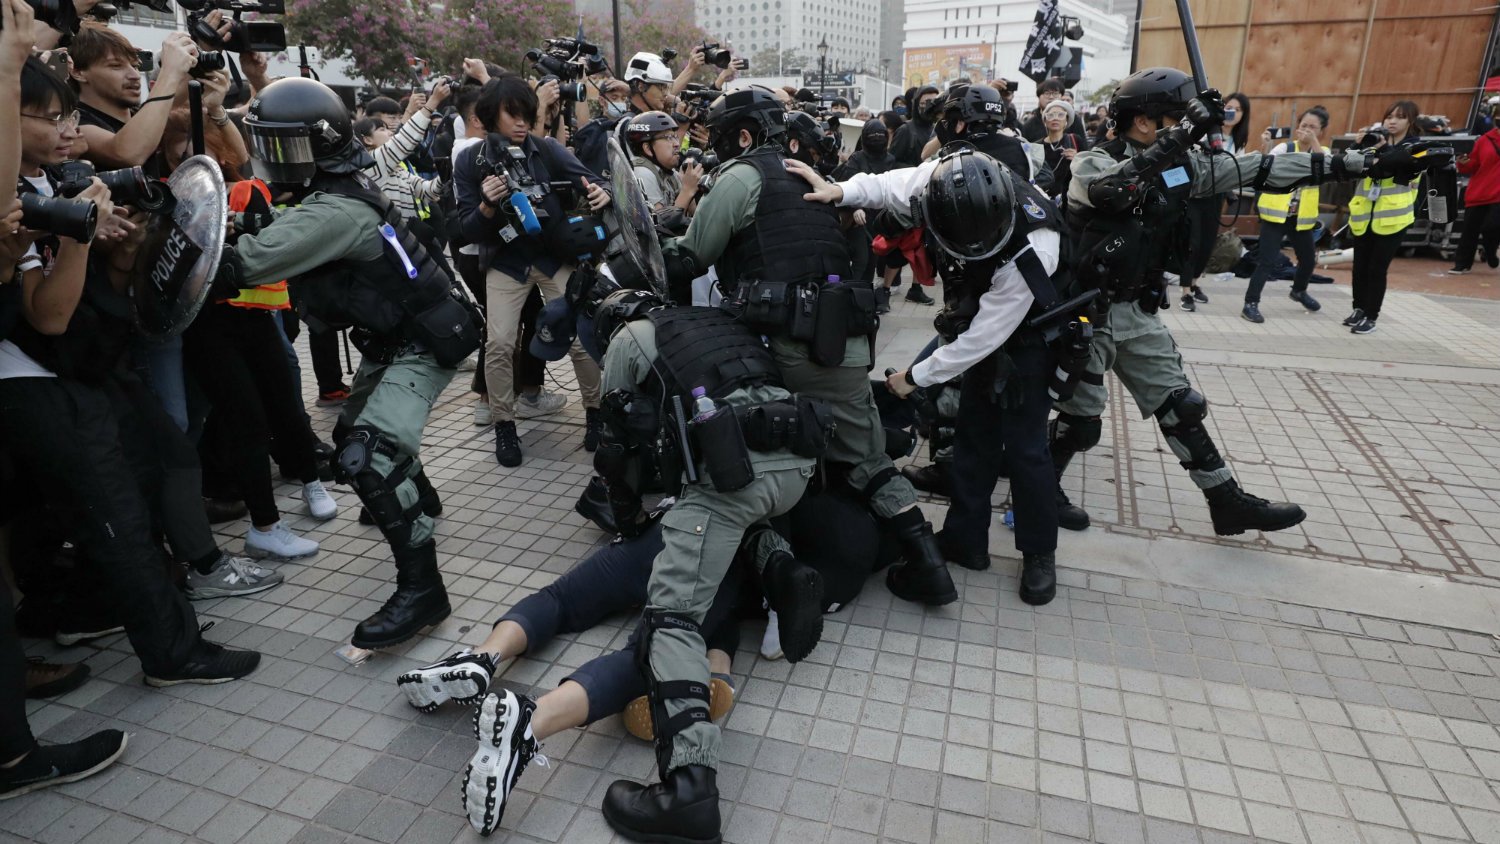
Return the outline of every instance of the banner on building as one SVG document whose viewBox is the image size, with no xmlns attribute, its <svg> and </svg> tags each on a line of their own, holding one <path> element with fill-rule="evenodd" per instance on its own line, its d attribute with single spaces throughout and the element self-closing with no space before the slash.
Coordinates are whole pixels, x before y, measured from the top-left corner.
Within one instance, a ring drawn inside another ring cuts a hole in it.
<svg viewBox="0 0 1500 844">
<path fill-rule="evenodd" d="M 1058 0 L 1039 0 L 1038 8 L 1019 67 L 1021 73 L 1039 83 L 1048 77 L 1050 69 L 1057 63 L 1062 51 L 1063 37 L 1059 19 L 1060 12 Z"/>
<path fill-rule="evenodd" d="M 917 87 L 925 85 L 941 85 L 964 76 L 972 82 L 984 82 L 992 77 L 993 45 L 988 43 L 904 50 L 904 74 L 908 87 Z"/>
</svg>

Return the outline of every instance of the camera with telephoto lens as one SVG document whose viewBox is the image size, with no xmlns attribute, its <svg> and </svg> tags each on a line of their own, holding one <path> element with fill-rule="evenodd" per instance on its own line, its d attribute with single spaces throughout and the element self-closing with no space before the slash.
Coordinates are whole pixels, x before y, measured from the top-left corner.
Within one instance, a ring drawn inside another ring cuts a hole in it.
<svg viewBox="0 0 1500 844">
<path fill-rule="evenodd" d="M 72 0 L 26 0 L 27 4 L 32 8 L 35 20 L 57 31 L 76 35 L 81 25 L 81 21 Z"/>
<path fill-rule="evenodd" d="M 699 48 L 703 55 L 705 63 L 713 65 L 722 69 L 728 69 L 733 59 L 730 49 L 722 49 L 717 42 L 704 41 Z"/>
<path fill-rule="evenodd" d="M 696 147 L 691 147 L 681 152 L 678 166 L 680 170 L 686 163 L 693 162 L 699 164 L 706 173 L 715 170 L 721 163 L 718 154 L 711 152 L 706 152 Z"/>
<path fill-rule="evenodd" d="M 112 201 L 119 205 L 126 205 L 151 213 L 164 213 L 172 203 L 172 197 L 162 182 L 147 177 L 141 167 L 137 166 L 98 173 L 90 162 L 81 160 L 65 161 L 58 168 L 59 184 L 57 188 L 58 195 L 69 198 L 75 197 L 88 188 L 93 178 L 98 178 L 109 189 Z"/>
<path fill-rule="evenodd" d="M 1360 149 L 1377 146 L 1381 141 L 1389 141 L 1390 137 L 1390 132 L 1382 125 L 1378 125 L 1365 131 L 1356 142 L 1355 146 Z"/>
<path fill-rule="evenodd" d="M 221 51 L 200 51 L 197 56 L 197 60 L 190 71 L 190 75 L 199 78 L 205 77 L 216 71 L 224 70 L 227 66 L 227 59 L 225 53 Z"/>
<path fill-rule="evenodd" d="M 584 101 L 587 97 L 586 87 L 584 83 L 576 81 L 564 82 L 556 76 L 550 74 L 539 78 L 538 87 L 554 81 L 558 83 L 561 101 L 574 103 Z"/>
<path fill-rule="evenodd" d="M 21 194 L 22 214 L 21 225 L 29 229 L 48 232 L 59 237 L 70 238 L 80 243 L 88 242 L 93 239 L 97 224 L 97 206 L 93 201 L 56 197 L 49 197 L 33 193 Z"/>
</svg>

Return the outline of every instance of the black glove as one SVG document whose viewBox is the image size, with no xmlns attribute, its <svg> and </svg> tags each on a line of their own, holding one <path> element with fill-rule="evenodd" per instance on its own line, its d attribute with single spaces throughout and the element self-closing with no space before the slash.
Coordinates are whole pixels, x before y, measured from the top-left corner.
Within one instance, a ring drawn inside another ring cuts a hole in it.
<svg viewBox="0 0 1500 844">
<path fill-rule="evenodd" d="M 1192 125 L 1191 139 L 1194 143 L 1213 131 L 1220 129 L 1225 118 L 1225 105 L 1219 92 L 1213 88 L 1202 92 L 1194 99 L 1188 103 L 1185 117 Z"/>
<path fill-rule="evenodd" d="M 243 276 L 243 267 L 237 255 L 231 246 L 222 247 L 221 257 L 211 285 L 210 295 L 214 300 L 225 299 L 233 299 L 239 295 Z"/>
<path fill-rule="evenodd" d="M 1112 174 L 1100 178 L 1089 184 L 1087 192 L 1091 205 L 1097 210 L 1104 213 L 1121 213 L 1136 205 L 1140 200 L 1143 194 L 1142 186 L 1137 179 L 1120 174 Z"/>
</svg>

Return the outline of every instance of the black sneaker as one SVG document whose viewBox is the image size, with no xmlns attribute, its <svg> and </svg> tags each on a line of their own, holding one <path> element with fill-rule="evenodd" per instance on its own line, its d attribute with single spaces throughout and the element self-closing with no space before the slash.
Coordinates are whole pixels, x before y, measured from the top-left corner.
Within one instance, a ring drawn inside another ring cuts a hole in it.
<svg viewBox="0 0 1500 844">
<path fill-rule="evenodd" d="M 1362 321 L 1364 315 L 1363 309 L 1355 308 L 1348 317 L 1342 321 L 1342 326 L 1351 327 Z"/>
<path fill-rule="evenodd" d="M 487 654 L 475 653 L 466 650 L 454 654 L 440 661 L 398 676 L 397 683 L 413 706 L 424 712 L 434 712 L 442 703 L 451 700 L 463 705 L 478 703 L 487 690 L 496 668 L 495 660 Z"/>
<path fill-rule="evenodd" d="M 585 451 L 592 453 L 597 449 L 602 437 L 603 422 L 601 412 L 598 408 L 586 408 L 586 428 L 583 446 Z"/>
<path fill-rule="evenodd" d="M 1309 294 L 1305 291 L 1292 290 L 1290 294 L 1291 299 L 1303 305 L 1309 311 L 1315 312 L 1321 309 L 1321 304 Z"/>
<path fill-rule="evenodd" d="M 1265 319 L 1261 314 L 1258 307 L 1258 303 L 1252 302 L 1248 302 L 1243 305 L 1241 317 L 1248 321 L 1258 324 L 1264 323 Z"/>
<path fill-rule="evenodd" d="M 514 421 L 496 423 L 495 428 L 496 439 L 495 450 L 497 460 L 501 466 L 511 468 L 520 466 L 522 462 L 522 454 L 519 438 Z"/>
<path fill-rule="evenodd" d="M 1192 312 L 1196 310 L 1196 305 L 1194 297 L 1190 294 L 1185 294 L 1181 297 L 1180 306 L 1185 312 Z"/>
<path fill-rule="evenodd" d="M 68 604 L 62 609 L 63 615 L 56 620 L 55 642 L 61 646 L 68 647 L 84 643 L 113 634 L 124 632 L 124 627 L 113 610 L 98 600 L 83 600 Z"/>
<path fill-rule="evenodd" d="M 206 685 L 219 684 L 242 678 L 256 670 L 262 655 L 253 651 L 232 650 L 206 640 L 200 640 L 183 664 L 174 670 L 156 676 L 146 675 L 143 682 L 154 687 L 165 687 L 183 684 L 195 684 Z"/>
<path fill-rule="evenodd" d="M 528 697 L 503 689 L 485 696 L 474 717 L 475 733 L 479 745 L 467 766 L 462 786 L 462 804 L 474 829 L 486 837 L 497 829 L 502 819 L 508 797 L 522 773 L 535 757 L 545 766 L 547 757 L 539 757 L 540 745 L 533 735 L 530 723 L 536 704 Z"/>
<path fill-rule="evenodd" d="M 0 768 L 0 800 L 5 800 L 51 786 L 73 782 L 86 778 L 107 768 L 122 756 L 128 743 L 128 735 L 118 730 L 107 728 L 76 742 L 53 745 L 38 745 L 19 763 L 9 768 Z"/>
<path fill-rule="evenodd" d="M 1484 255 L 1484 259 L 1487 265 L 1492 268 L 1500 268 L 1500 255 L 1495 252 L 1491 252 Z"/>
<path fill-rule="evenodd" d="M 1193 288 L 1193 298 L 1199 303 L 1208 303 L 1209 299 L 1204 291 L 1200 288 Z"/>
<path fill-rule="evenodd" d="M 1377 325 L 1376 320 L 1366 316 L 1362 316 L 1360 320 L 1351 327 L 1351 333 L 1358 335 L 1365 335 L 1373 333 L 1377 330 Z"/>
<path fill-rule="evenodd" d="M 83 684 L 91 673 L 90 667 L 85 663 L 55 664 L 47 663 L 40 657 L 28 657 L 25 678 L 25 696 L 30 699 L 41 699 L 58 696 L 74 690 Z"/>
<path fill-rule="evenodd" d="M 1465 275 L 1471 273 L 1471 268 L 1467 267 L 1460 267 L 1456 266 L 1446 271 L 1450 275 Z"/>
<path fill-rule="evenodd" d="M 905 297 L 906 301 L 926 306 L 933 305 L 936 301 L 922 290 L 920 285 L 914 282 L 909 289 Z"/>
<path fill-rule="evenodd" d="M 970 570 L 981 571 L 989 569 L 992 564 L 987 549 L 978 551 L 960 548 L 957 544 L 951 541 L 944 531 L 937 531 L 936 536 L 940 548 L 946 561 Z"/>
</svg>

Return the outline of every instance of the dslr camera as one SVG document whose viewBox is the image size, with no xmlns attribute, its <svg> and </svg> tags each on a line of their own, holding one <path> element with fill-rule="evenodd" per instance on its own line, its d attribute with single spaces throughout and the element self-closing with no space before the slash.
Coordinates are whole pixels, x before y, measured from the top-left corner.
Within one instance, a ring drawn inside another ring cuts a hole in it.
<svg viewBox="0 0 1500 844">
<path fill-rule="evenodd" d="M 139 166 L 98 173 L 90 162 L 82 160 L 64 161 L 58 168 L 59 183 L 57 189 L 58 196 L 74 198 L 88 188 L 94 178 L 100 179 L 110 191 L 111 199 L 118 204 L 131 206 L 150 213 L 169 213 L 174 199 L 163 182 L 147 178 Z"/>
<path fill-rule="evenodd" d="M 1382 141 L 1389 141 L 1390 137 L 1389 131 L 1382 125 L 1377 125 L 1365 131 L 1357 140 L 1355 146 L 1359 148 L 1365 148 L 1374 147 Z"/>
<path fill-rule="evenodd" d="M 48 232 L 57 236 L 71 238 L 81 244 L 93 240 L 97 224 L 97 207 L 93 201 L 59 197 L 50 197 L 28 192 L 21 195 L 22 213 L 21 225 L 29 229 Z"/>
<path fill-rule="evenodd" d="M 731 51 L 720 47 L 719 43 L 705 41 L 695 50 L 700 50 L 704 57 L 705 63 L 716 66 L 722 70 L 728 69 L 733 63 L 739 70 L 747 70 L 749 66 L 748 60 L 742 58 L 736 59 L 732 56 Z"/>
</svg>

